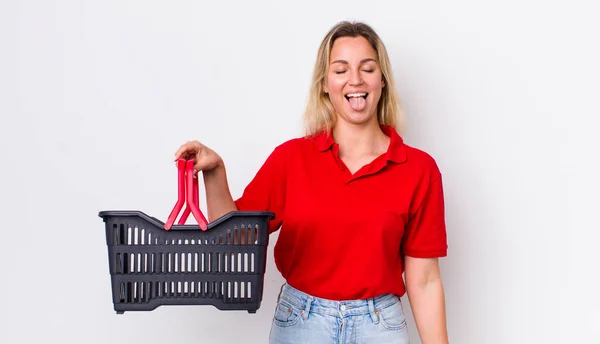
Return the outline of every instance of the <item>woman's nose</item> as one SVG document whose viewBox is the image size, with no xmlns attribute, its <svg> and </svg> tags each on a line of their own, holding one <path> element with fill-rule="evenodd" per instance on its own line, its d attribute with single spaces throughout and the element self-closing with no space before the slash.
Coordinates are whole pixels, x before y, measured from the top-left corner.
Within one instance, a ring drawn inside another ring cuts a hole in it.
<svg viewBox="0 0 600 344">
<path fill-rule="evenodd" d="M 359 71 L 352 71 L 350 72 L 350 76 L 349 83 L 352 85 L 360 85 L 362 82 L 362 78 Z"/>
</svg>

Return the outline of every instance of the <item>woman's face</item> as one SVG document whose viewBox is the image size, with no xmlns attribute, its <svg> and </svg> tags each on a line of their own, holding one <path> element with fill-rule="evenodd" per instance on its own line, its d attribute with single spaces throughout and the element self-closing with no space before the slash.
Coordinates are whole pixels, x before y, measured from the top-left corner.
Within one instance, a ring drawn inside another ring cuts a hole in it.
<svg viewBox="0 0 600 344">
<path fill-rule="evenodd" d="M 376 52 L 363 36 L 357 37 L 343 37 L 336 40 L 333 45 L 330 56 L 330 63 L 324 90 L 329 96 L 331 102 L 336 112 L 337 118 L 352 124 L 367 124 L 373 121 L 377 122 L 377 107 L 384 85 L 381 71 Z"/>
</svg>

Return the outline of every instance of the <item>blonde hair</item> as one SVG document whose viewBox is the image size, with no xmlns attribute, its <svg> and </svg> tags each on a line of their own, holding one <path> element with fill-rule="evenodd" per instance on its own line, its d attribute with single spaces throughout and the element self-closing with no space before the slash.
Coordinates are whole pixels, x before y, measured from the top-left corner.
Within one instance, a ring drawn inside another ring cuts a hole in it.
<svg viewBox="0 0 600 344">
<path fill-rule="evenodd" d="M 377 109 L 377 115 L 380 125 L 388 125 L 394 127 L 400 134 L 403 130 L 404 118 L 393 78 L 391 65 L 386 48 L 377 33 L 367 23 L 343 21 L 335 25 L 327 34 L 322 41 L 318 51 L 307 104 L 304 115 L 305 129 L 305 135 L 310 136 L 325 131 L 329 131 L 334 126 L 336 118 L 335 110 L 324 90 L 325 83 L 330 61 L 330 53 L 336 39 L 343 37 L 355 37 L 362 36 L 369 42 L 377 54 L 384 84 L 381 97 Z"/>
</svg>

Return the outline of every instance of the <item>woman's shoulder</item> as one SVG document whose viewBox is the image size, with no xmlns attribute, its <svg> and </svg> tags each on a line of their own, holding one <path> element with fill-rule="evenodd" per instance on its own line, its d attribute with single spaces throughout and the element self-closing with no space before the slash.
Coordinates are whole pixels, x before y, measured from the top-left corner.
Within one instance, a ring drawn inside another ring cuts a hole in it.
<svg viewBox="0 0 600 344">
<path fill-rule="evenodd" d="M 314 148 L 318 145 L 314 137 L 300 136 L 296 136 L 298 137 L 293 137 L 281 142 L 276 146 L 274 150 L 279 153 L 290 153 L 306 151 Z"/>
<path fill-rule="evenodd" d="M 439 170 L 438 164 L 436 160 L 431 153 L 423 149 L 404 143 L 403 146 L 406 156 L 406 162 L 414 167 L 418 168 L 420 170 L 425 171 L 432 172 L 436 174 L 440 173 Z"/>
</svg>

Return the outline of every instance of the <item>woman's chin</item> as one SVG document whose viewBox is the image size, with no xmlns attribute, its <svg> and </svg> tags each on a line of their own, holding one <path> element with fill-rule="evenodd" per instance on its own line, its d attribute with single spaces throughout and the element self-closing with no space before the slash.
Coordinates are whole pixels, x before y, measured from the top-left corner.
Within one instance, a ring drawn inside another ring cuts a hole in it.
<svg viewBox="0 0 600 344">
<path fill-rule="evenodd" d="M 342 120 L 347 123 L 355 125 L 365 125 L 375 120 L 376 122 L 376 114 L 370 114 L 366 111 L 362 111 L 358 112 L 354 111 L 347 111 L 342 114 L 338 114 L 338 118 Z"/>
</svg>

